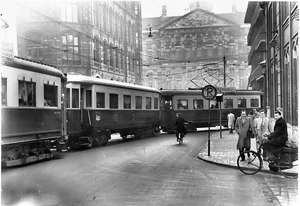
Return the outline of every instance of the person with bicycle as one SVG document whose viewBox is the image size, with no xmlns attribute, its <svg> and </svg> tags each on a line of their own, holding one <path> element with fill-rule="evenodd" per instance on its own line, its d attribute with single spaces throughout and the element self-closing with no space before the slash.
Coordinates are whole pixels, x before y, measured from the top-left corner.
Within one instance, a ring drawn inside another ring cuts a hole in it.
<svg viewBox="0 0 300 206">
<path fill-rule="evenodd" d="M 258 112 L 258 117 L 254 119 L 253 125 L 255 133 L 257 145 L 257 150 L 265 137 L 265 135 L 272 133 L 269 127 L 269 119 L 265 116 L 265 112 L 264 109 L 263 109 Z M 266 158 L 266 153 L 264 149 L 263 154 L 264 161 Z"/>
<path fill-rule="evenodd" d="M 175 123 L 176 127 L 176 133 L 177 141 L 179 141 L 179 135 L 181 131 L 183 134 L 183 138 L 187 133 L 187 129 L 186 131 L 185 123 L 189 122 L 187 121 L 183 118 L 181 113 L 178 113 L 177 116 Z"/>
<path fill-rule="evenodd" d="M 246 116 L 246 111 L 244 110 L 241 111 L 241 116 L 237 118 L 235 125 L 236 133 L 237 133 L 239 138 L 237 144 L 237 149 L 239 150 L 241 157 L 241 161 L 245 161 L 245 155 L 242 153 L 246 150 L 247 151 L 249 151 L 251 146 L 250 138 L 247 134 L 249 129 L 253 131 L 253 127 L 252 122 L 250 118 Z M 248 152 L 248 157 L 249 159 L 250 155 Z"/>
<path fill-rule="evenodd" d="M 262 144 L 263 144 L 263 148 L 265 149 L 267 157 L 270 159 L 274 159 L 277 156 L 281 154 L 288 139 L 287 125 L 285 121 L 282 117 L 282 115 L 281 111 L 277 110 L 274 113 L 274 118 L 276 122 L 275 123 L 274 130 L 275 131 L 270 134 L 265 136 L 267 139 L 264 140 Z"/>
</svg>

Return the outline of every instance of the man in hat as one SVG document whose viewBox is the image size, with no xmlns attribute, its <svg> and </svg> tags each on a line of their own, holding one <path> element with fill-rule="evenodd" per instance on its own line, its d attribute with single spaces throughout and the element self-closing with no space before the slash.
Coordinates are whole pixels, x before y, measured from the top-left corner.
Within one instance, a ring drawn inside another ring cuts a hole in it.
<svg viewBox="0 0 300 206">
<path fill-rule="evenodd" d="M 267 141 L 263 143 L 263 146 L 269 159 L 273 159 L 277 156 L 282 152 L 286 142 L 288 140 L 287 125 L 285 121 L 282 117 L 282 113 L 280 111 L 276 110 L 274 113 L 274 118 L 276 122 L 275 121 L 274 131 L 269 135 L 264 135 L 266 136 L 268 140 Z"/>
</svg>

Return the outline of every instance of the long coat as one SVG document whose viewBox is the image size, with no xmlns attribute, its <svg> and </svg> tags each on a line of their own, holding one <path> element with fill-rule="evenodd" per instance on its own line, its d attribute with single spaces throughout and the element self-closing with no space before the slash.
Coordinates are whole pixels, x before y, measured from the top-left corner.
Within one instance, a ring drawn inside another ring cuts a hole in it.
<svg viewBox="0 0 300 206">
<path fill-rule="evenodd" d="M 263 145 L 265 149 L 271 152 L 276 155 L 280 154 L 282 151 L 284 147 L 287 140 L 288 140 L 287 125 L 284 119 L 283 118 L 279 118 L 276 122 L 274 128 L 274 132 L 269 135 L 268 137 L 268 141 L 266 141 Z"/>
<path fill-rule="evenodd" d="M 229 113 L 227 116 L 228 122 L 228 126 L 230 129 L 234 129 L 234 127 L 235 115 L 233 113 Z"/>
<path fill-rule="evenodd" d="M 247 137 L 247 132 L 249 129 L 250 127 L 252 130 L 252 122 L 250 118 L 251 117 L 246 117 L 246 119 L 245 123 L 242 122 L 242 118 L 240 117 L 238 117 L 236 121 L 235 128 L 237 133 L 239 137 L 237 144 L 237 149 L 241 151 L 244 149 L 242 148 L 250 149 L 251 145 L 250 141 L 250 137 L 248 135 Z"/>
</svg>

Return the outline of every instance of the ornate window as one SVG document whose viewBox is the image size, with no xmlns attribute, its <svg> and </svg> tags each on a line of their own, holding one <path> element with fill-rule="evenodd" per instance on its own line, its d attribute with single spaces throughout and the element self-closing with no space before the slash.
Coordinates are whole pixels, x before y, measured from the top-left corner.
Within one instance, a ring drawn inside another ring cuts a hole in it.
<svg viewBox="0 0 300 206">
<path fill-rule="evenodd" d="M 42 48 L 42 43 L 41 45 L 42 39 L 42 35 L 38 33 L 28 33 L 26 36 L 26 48 L 27 52 L 26 57 L 29 59 L 39 61 L 41 60 L 43 55 Z"/>
<path fill-rule="evenodd" d="M 61 17 L 62 21 L 71 22 L 78 22 L 78 16 L 77 5 L 76 1 L 66 1 L 61 3 Z"/>
<path fill-rule="evenodd" d="M 79 40 L 78 36 L 71 34 L 66 34 L 62 36 L 62 45 L 63 49 L 62 62 L 64 65 L 79 65 L 81 64 L 79 50 Z"/>
<path fill-rule="evenodd" d="M 99 38 L 94 38 L 93 45 L 93 58 L 95 62 L 100 62 L 100 43 L 98 39 Z"/>
</svg>

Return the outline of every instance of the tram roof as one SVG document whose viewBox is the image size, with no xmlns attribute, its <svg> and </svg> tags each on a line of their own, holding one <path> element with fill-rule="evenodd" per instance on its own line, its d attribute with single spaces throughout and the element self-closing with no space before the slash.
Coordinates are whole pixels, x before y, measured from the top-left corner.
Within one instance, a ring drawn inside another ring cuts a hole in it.
<svg viewBox="0 0 300 206">
<path fill-rule="evenodd" d="M 67 76 L 67 82 L 70 83 L 78 83 L 94 85 L 94 84 L 99 85 L 103 85 L 115 87 L 124 88 L 135 90 L 145 91 L 157 93 L 160 93 L 160 89 L 159 91 L 158 89 L 146 86 L 138 85 L 127 83 L 110 80 L 97 78 L 83 75 L 79 75 L 69 74 Z"/>
<path fill-rule="evenodd" d="M 161 90 L 161 94 L 164 95 L 198 95 L 196 94 L 202 95 L 202 89 L 198 89 L 200 90 Z M 264 92 L 254 90 L 238 90 L 234 91 L 230 91 L 222 92 L 225 95 L 255 95 L 253 94 L 262 95 L 263 93 Z M 221 92 L 217 92 L 220 93 L 222 93 Z"/>
<path fill-rule="evenodd" d="M 46 74 L 54 76 L 59 76 L 57 77 L 65 78 L 65 76 L 61 70 L 57 67 L 50 65 L 45 64 L 27 59 L 15 56 L 14 57 L 14 58 L 8 61 L 6 61 L 2 64 L 5 66 L 21 69 L 39 73 Z"/>
</svg>

